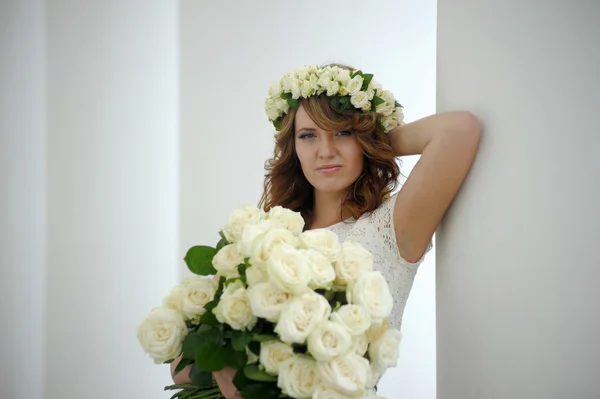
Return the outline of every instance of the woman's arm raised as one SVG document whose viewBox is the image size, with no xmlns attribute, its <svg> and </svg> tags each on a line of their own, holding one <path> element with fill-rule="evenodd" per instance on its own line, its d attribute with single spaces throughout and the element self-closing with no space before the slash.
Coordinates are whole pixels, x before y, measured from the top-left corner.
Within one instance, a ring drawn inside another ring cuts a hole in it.
<svg viewBox="0 0 600 399">
<path fill-rule="evenodd" d="M 421 258 L 431 240 L 434 233 L 464 180 L 473 163 L 479 144 L 482 127 L 477 118 L 469 112 L 458 111 L 432 115 L 396 128 L 389 133 L 392 147 L 398 156 L 422 154 L 397 196 L 394 212 L 394 220 L 397 242 L 401 256 L 409 262 L 416 262 Z"/>
</svg>

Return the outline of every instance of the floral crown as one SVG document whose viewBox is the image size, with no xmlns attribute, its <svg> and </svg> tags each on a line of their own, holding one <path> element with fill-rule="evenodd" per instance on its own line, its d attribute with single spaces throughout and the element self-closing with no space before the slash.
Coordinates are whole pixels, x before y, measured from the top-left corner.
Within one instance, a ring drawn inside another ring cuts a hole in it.
<svg viewBox="0 0 600 399">
<path fill-rule="evenodd" d="M 269 94 L 265 101 L 265 109 L 270 122 L 272 122 L 276 130 L 280 130 L 283 117 L 287 114 L 290 108 L 298 109 L 300 97 L 307 98 L 324 94 L 331 98 L 331 102 L 335 109 L 341 112 L 354 108 L 367 112 L 374 111 L 377 115 L 377 123 L 382 131 L 386 133 L 403 123 L 403 107 L 396 101 L 391 92 L 382 89 L 381 85 L 372 79 L 373 74 L 366 74 L 359 70 L 352 71 L 336 66 L 322 66 L 313 65 L 302 67 L 294 71 L 287 72 L 281 79 L 272 83 L 269 89 Z"/>
</svg>

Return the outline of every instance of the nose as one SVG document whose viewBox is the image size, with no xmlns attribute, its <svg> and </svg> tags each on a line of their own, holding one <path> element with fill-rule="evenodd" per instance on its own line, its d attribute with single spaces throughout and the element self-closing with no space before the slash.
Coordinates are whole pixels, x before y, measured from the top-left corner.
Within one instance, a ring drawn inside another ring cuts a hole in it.
<svg viewBox="0 0 600 399">
<path fill-rule="evenodd" d="M 337 153 L 337 149 L 336 149 L 334 140 L 332 138 L 328 137 L 322 137 L 319 144 L 319 157 L 324 158 L 330 158 L 334 157 Z"/>
</svg>

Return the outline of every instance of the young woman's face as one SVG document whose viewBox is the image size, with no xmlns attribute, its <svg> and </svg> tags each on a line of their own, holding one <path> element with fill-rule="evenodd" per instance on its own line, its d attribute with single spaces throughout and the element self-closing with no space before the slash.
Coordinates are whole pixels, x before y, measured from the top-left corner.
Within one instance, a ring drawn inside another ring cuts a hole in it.
<svg viewBox="0 0 600 399">
<path fill-rule="evenodd" d="M 298 110 L 295 117 L 295 147 L 304 175 L 316 191 L 331 193 L 342 193 L 358 179 L 363 169 L 363 151 L 360 145 L 350 131 L 325 131 L 316 125 L 301 105 Z"/>
</svg>

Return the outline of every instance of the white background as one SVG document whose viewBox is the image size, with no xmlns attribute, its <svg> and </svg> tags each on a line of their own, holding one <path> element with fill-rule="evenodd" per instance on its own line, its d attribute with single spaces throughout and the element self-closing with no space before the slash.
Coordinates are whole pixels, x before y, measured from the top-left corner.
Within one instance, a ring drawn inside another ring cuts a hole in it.
<svg viewBox="0 0 600 399">
<path fill-rule="evenodd" d="M 170 382 L 168 366 L 155 366 L 143 354 L 134 334 L 139 321 L 186 272 L 181 258 L 192 244 L 216 242 L 216 233 L 231 210 L 241 203 L 257 203 L 262 189 L 263 162 L 270 154 L 272 129 L 262 108 L 269 82 L 301 64 L 335 62 L 350 64 L 372 74 L 404 104 L 409 121 L 435 112 L 435 1 L 385 1 L 368 5 L 363 1 L 284 3 L 270 0 L 252 4 L 237 2 L 112 1 L 98 2 L 14 0 L 0 2 L 0 185 L 3 191 L 0 210 L 0 308 L 2 312 L 2 339 L 0 343 L 0 396 L 10 398 L 168 398 L 161 388 Z M 435 399 L 435 343 L 434 252 L 430 253 L 420 269 L 405 312 L 400 363 L 384 377 L 380 392 L 391 397 Z M 408 174 L 416 159 L 412 157 L 404 161 L 403 174 Z"/>
</svg>

